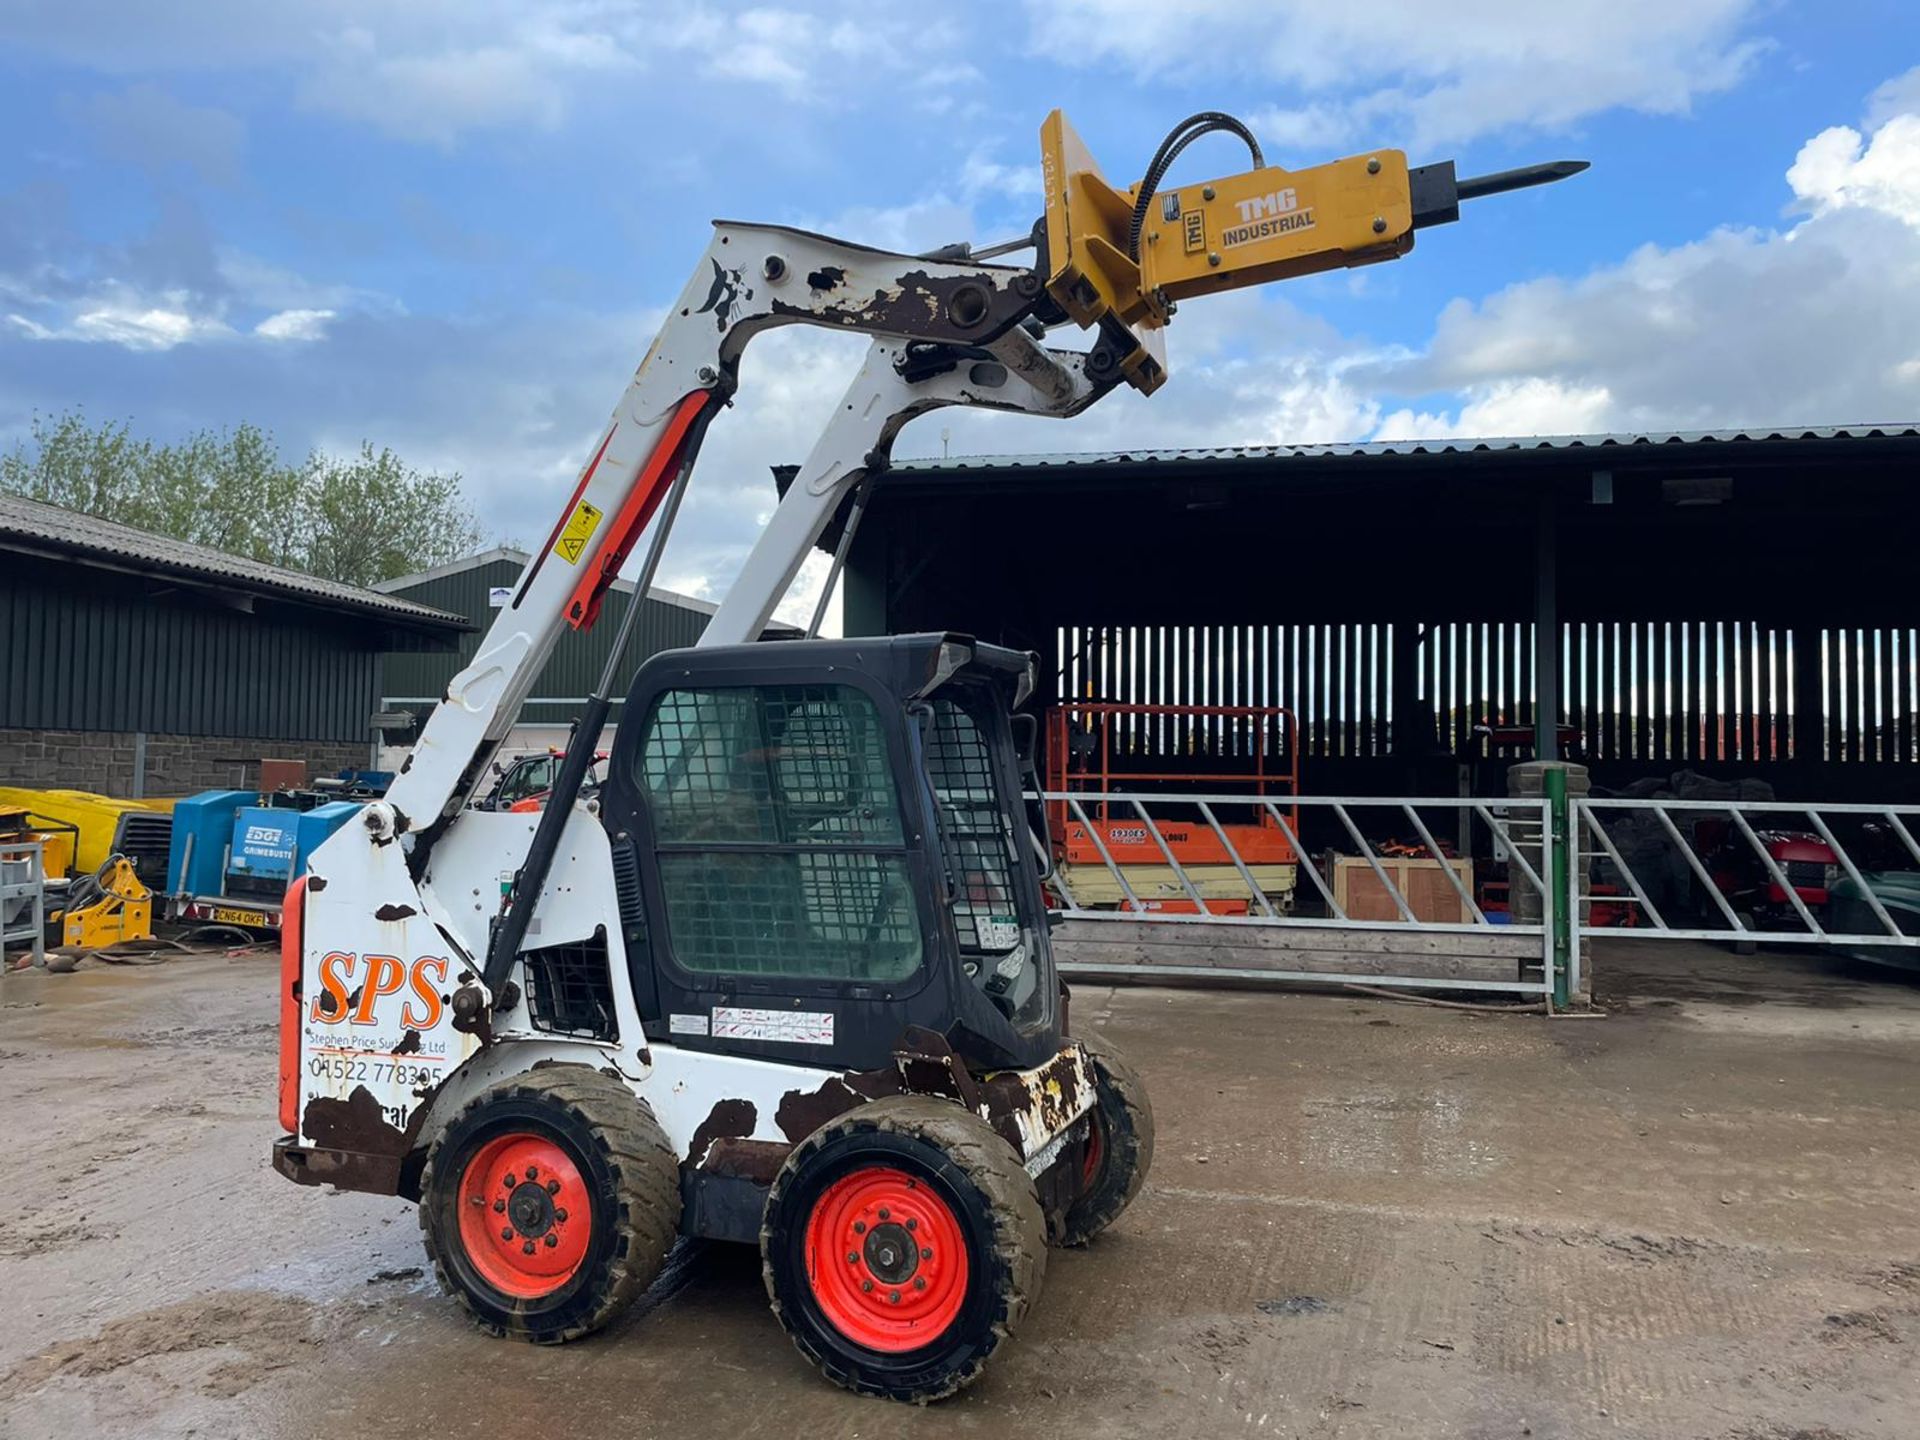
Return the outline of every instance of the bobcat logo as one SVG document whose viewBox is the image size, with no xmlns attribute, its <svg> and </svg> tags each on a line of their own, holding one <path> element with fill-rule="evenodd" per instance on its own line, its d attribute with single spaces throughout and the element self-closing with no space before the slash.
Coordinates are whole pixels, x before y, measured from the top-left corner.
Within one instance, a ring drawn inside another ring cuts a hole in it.
<svg viewBox="0 0 1920 1440">
<path fill-rule="evenodd" d="M 717 260 L 711 260 L 714 274 L 708 297 L 696 313 L 715 313 L 718 330 L 723 333 L 738 316 L 745 303 L 754 297 L 751 288 L 742 289 L 742 269 L 724 269 Z"/>
</svg>

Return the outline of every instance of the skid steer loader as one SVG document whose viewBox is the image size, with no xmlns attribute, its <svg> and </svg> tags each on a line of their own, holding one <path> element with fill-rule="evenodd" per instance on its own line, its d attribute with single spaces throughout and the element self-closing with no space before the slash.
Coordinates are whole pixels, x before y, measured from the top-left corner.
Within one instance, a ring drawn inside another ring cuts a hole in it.
<svg viewBox="0 0 1920 1440">
<path fill-rule="evenodd" d="M 1406 254 L 1417 228 L 1457 218 L 1460 199 L 1570 174 L 1569 164 L 1468 181 L 1384 149 L 1296 173 L 1269 166 L 1240 122 L 1210 113 L 1178 126 L 1131 191 L 1107 185 L 1058 111 L 1042 128 L 1045 215 L 1021 243 L 905 256 L 781 227 L 723 222 L 472 663 L 453 679 L 390 790 L 317 848 L 289 897 L 282 937 L 279 1171 L 291 1179 L 413 1199 L 439 1282 L 490 1332 L 540 1342 L 568 1341 L 603 1326 L 651 1282 L 677 1234 L 758 1244 L 773 1310 L 801 1352 L 834 1381 L 860 1393 L 927 1402 L 972 1381 L 1038 1296 L 1050 1244 L 1083 1244 L 1112 1222 L 1139 1190 L 1153 1156 L 1153 1116 L 1142 1081 L 1113 1048 L 1075 1029 L 1053 962 L 1039 878 L 1050 851 L 1034 789 L 1034 725 L 1013 718 L 1034 690 L 1035 658 L 946 633 L 754 644 L 816 539 L 845 510 L 835 576 L 869 490 L 907 420 L 948 405 L 1071 418 L 1123 383 L 1150 394 L 1165 378 L 1161 331 L 1187 296 Z M 634 674 L 600 788 L 579 798 L 619 681 L 622 632 L 538 814 L 467 809 L 559 633 L 587 626 L 649 526 L 638 586 L 646 593 L 707 426 L 733 393 L 741 351 L 762 330 L 797 322 L 870 335 L 868 356 L 695 649 L 655 655 Z M 1224 129 L 1248 143 L 1253 169 L 1208 182 L 1162 189 L 1166 167 L 1196 137 Z M 1090 350 L 1051 348 L 1050 331 L 1091 328 Z M 1026 248 L 1030 266 L 985 263 Z"/>
</svg>

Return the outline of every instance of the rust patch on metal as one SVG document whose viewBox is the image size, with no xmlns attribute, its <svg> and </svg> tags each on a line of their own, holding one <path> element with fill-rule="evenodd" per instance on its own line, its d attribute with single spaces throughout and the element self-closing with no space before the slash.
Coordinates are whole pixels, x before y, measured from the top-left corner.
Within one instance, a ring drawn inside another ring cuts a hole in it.
<svg viewBox="0 0 1920 1440">
<path fill-rule="evenodd" d="M 420 1031 L 416 1029 L 408 1028 L 403 1037 L 392 1053 L 397 1056 L 420 1053 L 422 1048 L 422 1037 Z"/>
<path fill-rule="evenodd" d="M 409 905 L 383 904 L 374 913 L 374 918 L 379 921 L 386 922 L 405 920 L 415 915 L 417 911 Z"/>
<path fill-rule="evenodd" d="M 708 1115 L 695 1130 L 686 1157 L 688 1163 L 701 1166 L 714 1142 L 722 1137 L 743 1138 L 750 1136 L 757 1122 L 757 1109 L 752 1102 L 742 1099 L 722 1099 L 714 1104 Z"/>
<path fill-rule="evenodd" d="M 330 991 L 323 991 L 316 1001 L 316 1009 L 319 1019 L 326 1021 L 337 1020 L 346 1013 L 345 1007 L 341 1005 L 336 995 Z M 299 988 L 299 982 L 295 981 L 296 993 Z"/>
<path fill-rule="evenodd" d="M 870 1100 L 902 1092 L 900 1077 L 895 1070 L 855 1072 L 830 1077 L 813 1091 L 792 1090 L 784 1094 L 776 1110 L 775 1122 L 789 1141 L 796 1144 L 821 1126 Z"/>
<path fill-rule="evenodd" d="M 1049 1133 L 1056 1133 L 1067 1126 L 1079 1108 L 1080 1078 L 1075 1064 L 1076 1050 L 1068 1049 L 1057 1055 L 1035 1073 L 1037 1095 L 1032 1095 L 1017 1074 L 1006 1073 L 990 1077 L 981 1087 L 988 1118 L 998 1126 L 998 1119 L 1035 1104 L 1042 1127 Z"/>
<path fill-rule="evenodd" d="M 399 1194 L 403 1173 L 429 1113 L 428 1101 L 439 1086 L 436 1082 L 415 1093 L 422 1103 L 415 1107 L 404 1130 L 391 1124 L 375 1096 L 364 1086 L 357 1086 L 345 1100 L 321 1096 L 309 1100 L 301 1117 L 299 1144 L 276 1146 L 274 1160 L 281 1173 L 304 1184 L 330 1183 L 338 1188 L 385 1194 Z"/>
<path fill-rule="evenodd" d="M 325 877 L 315 874 L 309 874 L 307 884 L 307 891 L 310 894 L 326 890 L 328 882 Z"/>
<path fill-rule="evenodd" d="M 824 266 L 807 275 L 807 282 L 811 290 L 815 292 L 829 291 L 845 283 L 846 275 L 844 268 L 835 266 Z"/>
<path fill-rule="evenodd" d="M 400 1193 L 404 1156 L 372 1156 L 342 1151 L 276 1143 L 273 1152 L 273 1165 L 282 1176 L 304 1185 L 332 1185 L 338 1189 L 390 1195 Z"/>
<path fill-rule="evenodd" d="M 699 1168 L 702 1173 L 746 1180 L 759 1185 L 770 1185 L 793 1148 L 791 1144 L 775 1141 L 761 1141 L 729 1136 L 713 1139 Z"/>
<path fill-rule="evenodd" d="M 345 1101 L 323 1096 L 309 1100 L 302 1117 L 301 1134 L 320 1148 L 348 1150 L 366 1154 L 403 1155 L 408 1147 L 408 1136 L 388 1120 L 377 1098 L 363 1085 L 355 1088 Z"/>
<path fill-rule="evenodd" d="M 955 1100 L 969 1110 L 979 1111 L 981 1103 L 980 1090 L 966 1065 L 945 1036 L 925 1027 L 908 1025 L 895 1049 L 894 1056 L 905 1090 L 910 1093 L 944 1096 Z"/>
<path fill-rule="evenodd" d="M 794 304 L 774 297 L 769 308 L 776 315 L 841 324 L 849 329 L 880 332 L 916 338 L 982 343 L 1000 335 L 1031 309 L 1031 303 L 1010 290 L 999 290 L 991 273 L 936 276 L 920 270 L 901 275 L 897 284 L 861 297 L 842 290 L 844 297 L 831 304 Z"/>
</svg>

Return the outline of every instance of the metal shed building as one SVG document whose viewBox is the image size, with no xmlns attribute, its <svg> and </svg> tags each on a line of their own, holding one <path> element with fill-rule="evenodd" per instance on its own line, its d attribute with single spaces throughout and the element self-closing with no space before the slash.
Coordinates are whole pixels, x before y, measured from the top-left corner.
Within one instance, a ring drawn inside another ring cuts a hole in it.
<svg viewBox="0 0 1920 1440">
<path fill-rule="evenodd" d="M 1453 765 L 1487 751 L 1486 727 L 1524 727 L 1553 742 L 1553 715 L 1603 785 L 1675 768 L 1766 777 L 1781 793 L 1881 800 L 1915 793 L 1920 774 L 1920 605 L 1910 580 L 1912 537 L 1920 520 L 1920 429 L 1905 426 L 1780 432 L 1643 434 L 902 461 L 879 478 L 847 561 L 847 633 L 953 628 L 1040 652 L 1056 699 L 1291 706 L 1300 718 L 1304 784 L 1323 793 L 1430 793 L 1454 789 Z"/>
<path fill-rule="evenodd" d="M 381 653 L 400 648 L 449 649 L 467 622 L 445 610 L 230 555 L 20 497 L 0 495 L 0 783 L 80 788 L 120 795 L 179 795 L 214 786 L 250 786 L 262 757 L 305 759 L 316 774 L 369 762 Z"/>
<path fill-rule="evenodd" d="M 386 656 L 382 684 L 385 707 L 423 715 L 441 696 L 449 680 L 471 660 L 494 617 L 494 610 L 512 591 L 530 557 L 523 550 L 501 547 L 379 585 L 382 593 L 464 616 L 472 628 L 455 650 L 438 653 L 397 653 Z M 570 725 L 602 673 L 611 646 L 635 592 L 632 581 L 616 581 L 592 630 L 566 630 L 530 693 L 507 747 L 526 748 L 563 743 Z M 716 607 L 708 602 L 655 587 L 650 589 L 628 645 L 628 669 L 661 650 L 690 646 L 697 640 Z"/>
<path fill-rule="evenodd" d="M 1047 783 L 1068 929 L 1082 963 L 1139 973 L 1234 974 L 1513 990 L 1567 1004 L 1586 984 L 1585 947 L 1624 936 L 1822 944 L 1885 965 L 1920 965 L 1920 827 L 1920 610 L 1910 580 L 1920 428 L 1608 435 L 903 461 L 871 479 L 867 509 L 847 552 L 844 625 L 849 634 L 953 629 L 1039 653 Z M 1585 772 L 1523 762 L 1576 760 Z"/>
</svg>

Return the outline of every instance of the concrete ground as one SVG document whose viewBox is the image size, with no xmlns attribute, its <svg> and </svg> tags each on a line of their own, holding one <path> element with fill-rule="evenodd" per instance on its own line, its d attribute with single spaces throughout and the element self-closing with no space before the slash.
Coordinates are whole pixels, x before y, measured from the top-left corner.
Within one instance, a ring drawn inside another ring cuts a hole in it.
<svg viewBox="0 0 1920 1440">
<path fill-rule="evenodd" d="M 209 958 L 0 982 L 0 1436 L 282 1436 L 968 1436 L 1585 1437 L 1847 1440 L 1920 1434 L 1920 981 L 1836 962 L 1637 944 L 1600 949 L 1601 1019 L 1469 1014 L 1349 995 L 1081 987 L 1074 1015 L 1129 1048 L 1156 1095 L 1160 1151 L 1148 1190 L 1114 1230 L 1086 1252 L 1055 1253 L 1039 1306 L 976 1388 L 928 1412 L 850 1398 L 814 1376 L 768 1315 L 755 1255 L 731 1246 L 683 1245 L 661 1285 L 606 1336 L 558 1350 L 485 1340 L 423 1278 L 413 1210 L 403 1202 L 298 1189 L 268 1170 L 275 1078 L 272 959 Z"/>
</svg>

